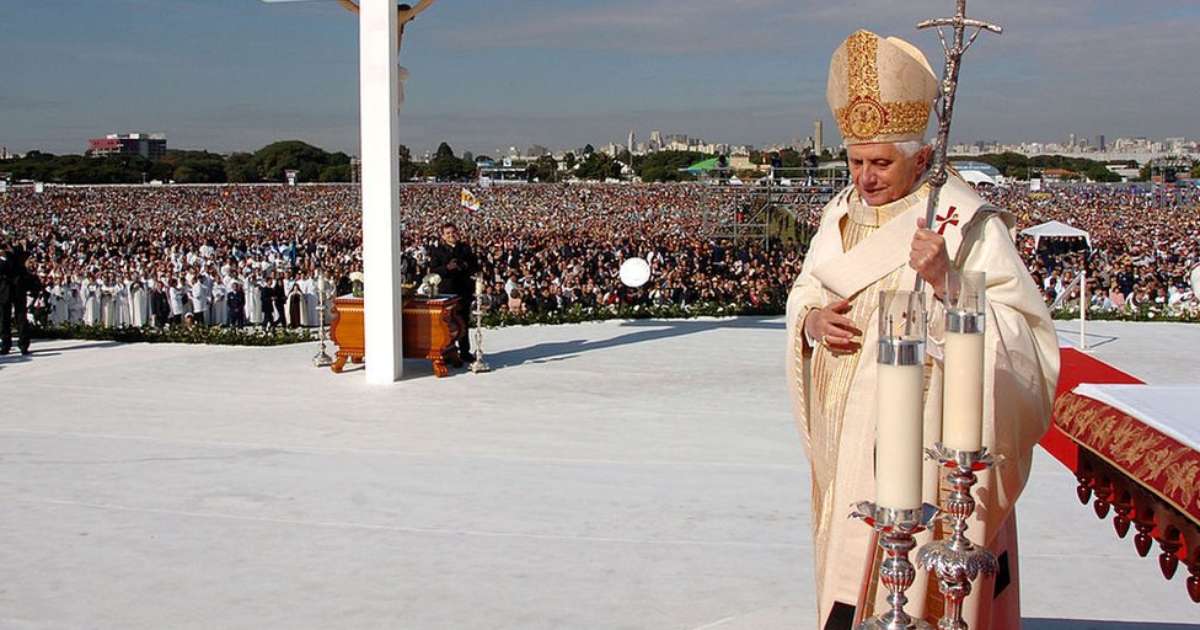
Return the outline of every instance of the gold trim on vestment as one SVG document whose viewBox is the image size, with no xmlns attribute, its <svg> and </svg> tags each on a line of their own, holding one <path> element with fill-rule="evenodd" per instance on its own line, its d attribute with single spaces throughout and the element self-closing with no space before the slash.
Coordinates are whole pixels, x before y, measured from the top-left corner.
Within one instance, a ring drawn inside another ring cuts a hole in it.
<svg viewBox="0 0 1200 630">
<path fill-rule="evenodd" d="M 858 368 L 861 350 L 836 357 L 824 344 L 813 350 L 811 372 L 812 394 L 805 402 L 809 405 L 808 430 L 812 452 L 813 491 L 812 500 L 815 529 L 815 542 L 818 548 L 826 548 L 837 506 L 832 501 L 837 479 L 837 462 L 844 415 L 850 387 Z M 859 199 L 851 199 L 849 212 L 840 227 L 843 251 L 849 251 L 872 235 L 887 220 L 907 210 L 907 203 L 890 204 L 877 208 L 868 208 Z M 851 309 L 846 315 L 865 336 L 877 310 L 879 291 L 897 289 L 903 268 L 894 271 L 854 296 L 850 296 Z M 817 580 L 823 580 L 826 558 L 817 553 Z M 825 305 L 831 304 L 841 298 L 826 289 Z M 800 353 L 803 341 L 801 330 L 794 352 Z M 799 389 L 804 390 L 802 380 Z M 818 408 L 820 413 L 811 413 Z M 801 371 L 797 378 L 803 378 Z"/>
</svg>

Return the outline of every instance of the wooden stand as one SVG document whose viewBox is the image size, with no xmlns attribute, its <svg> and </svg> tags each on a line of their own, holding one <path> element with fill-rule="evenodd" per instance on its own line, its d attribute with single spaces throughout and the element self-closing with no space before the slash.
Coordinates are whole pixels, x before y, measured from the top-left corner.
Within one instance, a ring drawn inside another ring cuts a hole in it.
<svg viewBox="0 0 1200 630">
<path fill-rule="evenodd" d="M 432 361 L 435 375 L 440 378 L 450 375 L 445 361 L 459 362 L 456 340 L 466 331 L 466 325 L 456 311 L 461 298 L 453 296 L 440 296 L 436 298 L 406 297 L 403 304 L 403 349 L 405 358 L 420 358 Z M 331 338 L 338 348 L 331 371 L 341 373 L 347 361 L 362 363 L 365 358 L 364 319 L 364 298 L 345 296 L 334 299 L 333 316 L 330 332 Z"/>
</svg>

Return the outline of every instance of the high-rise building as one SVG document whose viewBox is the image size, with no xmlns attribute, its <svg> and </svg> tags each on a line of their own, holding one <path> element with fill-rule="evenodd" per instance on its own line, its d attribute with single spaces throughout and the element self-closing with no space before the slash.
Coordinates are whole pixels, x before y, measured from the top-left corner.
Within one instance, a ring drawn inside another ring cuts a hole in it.
<svg viewBox="0 0 1200 630">
<path fill-rule="evenodd" d="M 660 130 L 653 130 L 650 135 L 649 147 L 652 151 L 661 149 L 664 146 L 662 134 Z"/>
<path fill-rule="evenodd" d="M 819 156 L 823 151 L 823 122 L 820 118 L 814 121 L 813 148 L 815 154 Z"/>
<path fill-rule="evenodd" d="M 636 147 L 636 135 L 635 130 L 631 129 L 629 132 L 627 140 L 627 150 L 631 156 L 634 154 Z"/>
<path fill-rule="evenodd" d="M 1097 135 L 1096 142 L 1097 150 L 1101 152 L 1107 151 L 1106 138 L 1104 134 Z"/>
<path fill-rule="evenodd" d="M 89 150 L 92 156 L 97 157 L 116 155 L 138 155 L 151 160 L 159 160 L 165 157 L 167 141 L 165 134 L 130 133 L 128 134 L 109 134 L 102 138 L 94 138 L 89 140 Z"/>
<path fill-rule="evenodd" d="M 1077 140 L 1075 133 L 1070 133 L 1069 136 L 1067 148 L 1070 149 L 1075 149 Z"/>
</svg>

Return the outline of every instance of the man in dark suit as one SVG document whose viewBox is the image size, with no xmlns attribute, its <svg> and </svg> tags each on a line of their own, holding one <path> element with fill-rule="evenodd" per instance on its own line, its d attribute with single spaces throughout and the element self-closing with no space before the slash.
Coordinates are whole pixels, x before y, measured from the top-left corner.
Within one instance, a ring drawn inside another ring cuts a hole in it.
<svg viewBox="0 0 1200 630">
<path fill-rule="evenodd" d="M 474 281 L 471 277 L 479 272 L 479 264 L 476 256 L 468 244 L 460 240 L 460 235 L 455 224 L 448 222 L 442 225 L 440 242 L 430 250 L 430 271 L 441 276 L 441 292 L 456 295 L 461 299 L 456 310 L 466 324 L 458 340 L 459 358 L 463 361 L 469 361 L 471 357 L 469 331 L 471 324 L 471 307 L 474 296 Z"/>
<path fill-rule="evenodd" d="M 155 280 L 151 279 L 149 282 L 150 289 L 149 296 L 149 302 L 152 325 L 156 328 L 160 329 L 166 326 L 170 318 L 170 302 L 166 287 Z"/>
<path fill-rule="evenodd" d="M 246 296 L 241 284 L 235 282 L 232 289 L 227 298 L 227 303 L 229 322 L 229 326 L 235 328 L 241 328 L 245 326 L 245 306 Z"/>
<path fill-rule="evenodd" d="M 260 303 L 263 316 L 262 319 L 262 325 L 266 328 L 274 328 L 276 323 L 274 307 L 274 294 L 273 281 L 268 278 L 258 289 L 260 297 Z"/>
<path fill-rule="evenodd" d="M 23 247 L 17 244 L 6 252 L 0 260 L 0 355 L 8 354 L 12 347 L 12 327 L 15 322 L 18 328 L 18 347 L 22 355 L 30 355 L 31 329 L 27 314 L 28 295 L 40 293 L 42 287 L 39 279 L 26 268 L 25 263 L 28 256 Z"/>
</svg>

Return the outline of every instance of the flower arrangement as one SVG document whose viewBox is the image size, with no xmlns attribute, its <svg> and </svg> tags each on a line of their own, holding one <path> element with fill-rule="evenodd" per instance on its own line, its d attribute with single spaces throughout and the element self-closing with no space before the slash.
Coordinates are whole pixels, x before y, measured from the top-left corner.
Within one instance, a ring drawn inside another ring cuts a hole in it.
<svg viewBox="0 0 1200 630">
<path fill-rule="evenodd" d="M 349 278 L 352 284 L 352 295 L 358 298 L 362 298 L 364 293 L 363 289 L 364 287 L 364 274 L 360 271 L 356 271 L 349 274 Z"/>
<path fill-rule="evenodd" d="M 313 341 L 318 338 L 313 330 L 280 328 L 272 329 L 250 328 L 241 329 L 212 326 L 175 327 L 159 329 L 150 327 L 142 328 L 128 327 L 114 328 L 76 324 L 49 326 L 34 326 L 33 337 L 41 339 L 77 339 L 111 341 L 126 343 L 177 343 L 215 345 L 258 346 L 278 346 Z"/>
<path fill-rule="evenodd" d="M 1107 310 L 1092 308 L 1088 309 L 1088 319 L 1095 321 L 1169 322 L 1188 323 L 1200 323 L 1200 311 L 1183 308 L 1172 308 L 1159 305 L 1143 305 L 1135 309 Z M 1079 318 L 1079 308 L 1056 309 L 1052 314 L 1053 318 L 1057 320 L 1073 320 Z"/>
</svg>

